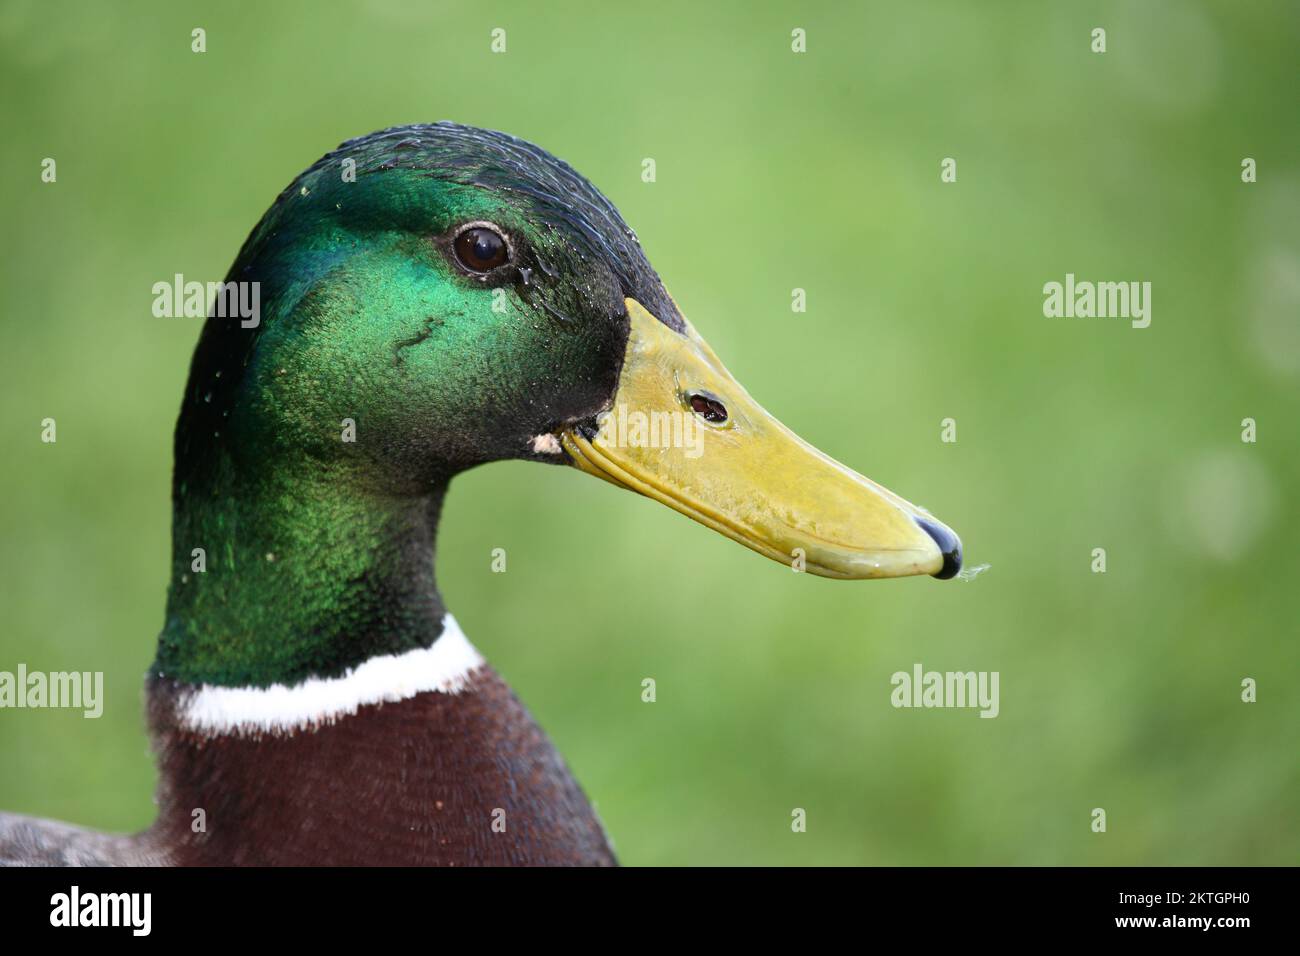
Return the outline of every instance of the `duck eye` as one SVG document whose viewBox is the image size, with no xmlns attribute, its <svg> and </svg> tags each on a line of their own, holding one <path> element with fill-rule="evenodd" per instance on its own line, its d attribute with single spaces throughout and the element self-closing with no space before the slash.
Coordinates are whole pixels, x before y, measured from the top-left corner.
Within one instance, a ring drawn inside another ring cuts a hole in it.
<svg viewBox="0 0 1300 956">
<path fill-rule="evenodd" d="M 456 257 L 462 266 L 471 272 L 486 273 L 505 263 L 510 258 L 510 248 L 503 235 L 492 226 L 485 224 L 475 224 L 462 229 L 456 236 L 453 245 Z"/>
</svg>

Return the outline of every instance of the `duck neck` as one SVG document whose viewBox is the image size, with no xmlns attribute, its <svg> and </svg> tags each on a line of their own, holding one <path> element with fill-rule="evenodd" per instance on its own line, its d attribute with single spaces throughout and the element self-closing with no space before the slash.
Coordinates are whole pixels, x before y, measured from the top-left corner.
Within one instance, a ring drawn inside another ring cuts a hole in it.
<svg viewBox="0 0 1300 956">
<path fill-rule="evenodd" d="M 312 677 L 339 677 L 371 658 L 430 647 L 442 633 L 445 610 L 435 584 L 433 566 L 436 529 L 447 483 L 441 482 L 416 495 L 381 495 L 345 466 L 269 463 L 257 469 L 238 468 L 225 456 L 199 480 L 178 478 L 174 491 L 172 572 L 165 620 L 152 673 L 181 682 L 232 687 L 294 685 Z"/>
</svg>

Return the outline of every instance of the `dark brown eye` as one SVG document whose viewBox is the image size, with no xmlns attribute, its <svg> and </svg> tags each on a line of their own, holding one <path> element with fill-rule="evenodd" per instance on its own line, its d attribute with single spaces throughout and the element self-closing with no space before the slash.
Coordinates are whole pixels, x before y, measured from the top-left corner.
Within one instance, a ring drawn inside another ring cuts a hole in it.
<svg viewBox="0 0 1300 956">
<path fill-rule="evenodd" d="M 458 260 L 467 270 L 477 273 L 486 273 L 505 263 L 510 258 L 510 249 L 503 235 L 494 228 L 487 225 L 474 225 L 462 230 L 455 238 L 453 245 L 455 254 Z"/>
</svg>

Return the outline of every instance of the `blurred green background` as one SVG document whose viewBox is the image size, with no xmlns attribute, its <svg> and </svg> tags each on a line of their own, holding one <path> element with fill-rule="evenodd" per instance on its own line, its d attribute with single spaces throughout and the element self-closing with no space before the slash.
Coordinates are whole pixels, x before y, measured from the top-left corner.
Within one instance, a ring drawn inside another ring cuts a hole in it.
<svg viewBox="0 0 1300 956">
<path fill-rule="evenodd" d="M 510 462 L 456 480 L 440 538 L 439 584 L 463 627 L 550 731 L 598 808 L 625 864 L 1294 864 L 1300 857 L 1298 521 L 1289 491 L 1300 477 L 1300 138 L 1295 95 L 1296 6 L 1286 3 L 661 3 L 621 12 L 599 4 L 370 3 L 0 3 L 5 122 L 0 158 L 5 214 L 3 277 L 0 669 L 104 670 L 108 706 L 98 722 L 67 711 L 0 711 L 0 808 L 126 831 L 149 823 L 154 777 L 142 720 L 141 683 L 161 622 L 169 552 L 170 437 L 199 321 L 151 317 L 152 283 L 175 275 L 218 280 L 277 191 L 340 140 L 393 124 L 450 119 L 514 132 L 568 159 L 618 205 L 683 309 L 755 397 L 812 443 L 936 513 L 964 536 L 969 563 L 992 566 L 974 581 L 833 582 L 791 573 L 660 507 L 565 469 Z M 889 676 L 918 662 L 930 669 L 1000 671 L 1001 715 L 891 708 Z M 1042 286 L 1070 272 L 1082 279 L 1152 281 L 1153 322 L 1044 318 Z M 508 549 L 509 573 L 489 572 L 493 547 Z M 39 442 L 44 417 L 58 419 L 58 444 Z M 491 28 L 507 29 L 507 53 L 489 53 Z M 1258 680 L 1258 703 L 1239 701 L 1241 678 Z M 1093 27 L 1108 29 L 1108 53 L 1089 51 Z M 942 158 L 958 159 L 958 182 L 940 183 Z M 1107 809 L 1108 833 L 1090 832 L 1091 808 Z M 40 182 L 42 158 L 57 159 L 58 183 Z M 1259 182 L 1241 183 L 1240 161 L 1256 158 Z M 807 54 L 790 52 L 792 28 L 807 30 Z M 191 53 L 191 29 L 207 29 L 207 53 Z M 641 703 L 642 678 L 657 679 L 658 702 Z M 957 443 L 940 442 L 940 420 L 957 420 Z M 790 832 L 793 807 L 807 809 L 807 833 Z M 792 288 L 807 289 L 807 313 L 791 313 Z M 1258 420 L 1258 444 L 1239 439 L 1246 416 Z M 644 157 L 657 160 L 657 183 L 640 182 Z M 1090 571 L 1095 547 L 1107 549 L 1108 573 Z"/>
</svg>

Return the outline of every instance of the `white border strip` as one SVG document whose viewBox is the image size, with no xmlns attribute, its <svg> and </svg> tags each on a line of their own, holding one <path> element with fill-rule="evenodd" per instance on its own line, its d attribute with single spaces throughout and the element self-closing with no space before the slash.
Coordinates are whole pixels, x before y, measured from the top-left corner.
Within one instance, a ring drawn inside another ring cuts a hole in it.
<svg viewBox="0 0 1300 956">
<path fill-rule="evenodd" d="M 398 702 L 429 691 L 456 694 L 466 689 L 473 672 L 485 663 L 480 653 L 472 646 L 451 614 L 443 617 L 444 630 L 431 647 L 370 658 L 339 678 L 311 678 L 292 686 L 277 684 L 264 688 L 203 685 L 181 696 L 177 710 L 178 723 L 185 729 L 213 734 L 237 732 L 292 732 L 330 723 L 345 715 L 355 715 L 363 705 Z"/>
</svg>

